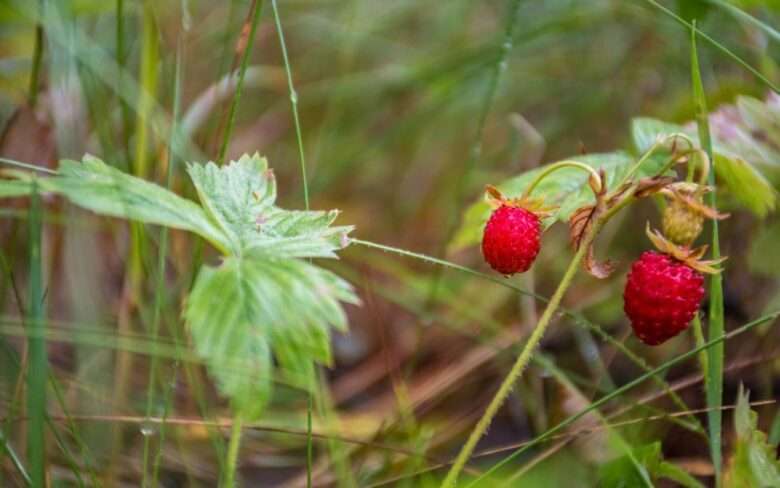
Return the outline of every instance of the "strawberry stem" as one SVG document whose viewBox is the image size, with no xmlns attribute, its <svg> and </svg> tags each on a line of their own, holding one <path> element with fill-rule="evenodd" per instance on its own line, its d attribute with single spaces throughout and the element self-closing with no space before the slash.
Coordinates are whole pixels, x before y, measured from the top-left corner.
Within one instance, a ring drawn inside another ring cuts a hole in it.
<svg viewBox="0 0 780 488">
<path fill-rule="evenodd" d="M 565 293 L 570 286 L 577 271 L 591 244 L 605 220 L 599 218 L 585 236 L 579 248 L 576 252 L 556 290 L 547 305 L 536 326 L 510 371 L 504 379 L 495 395 L 459 453 L 443 482 L 442 488 L 454 488 L 459 475 L 472 453 L 479 439 L 483 436 L 493 419 L 527 366 L 534 351 L 538 346 Z"/>
<path fill-rule="evenodd" d="M 659 149 L 665 146 L 670 141 L 672 141 L 672 156 L 669 164 L 665 166 L 659 174 L 662 175 L 675 163 L 677 159 L 675 156 L 677 154 L 676 143 L 677 139 L 683 139 L 689 146 L 689 151 L 694 150 L 694 145 L 690 137 L 682 133 L 674 133 L 660 139 L 651 146 L 629 170 L 617 186 L 618 188 L 628 181 L 639 169 L 643 163 Z"/>
<path fill-rule="evenodd" d="M 590 176 L 596 183 L 598 191 L 602 188 L 602 183 L 601 178 L 597 171 L 589 165 L 573 160 L 564 160 L 548 166 L 538 175 L 534 179 L 526 189 L 523 194 L 522 199 L 529 197 L 532 192 L 539 183 L 550 174 L 562 168 L 569 167 L 578 168 L 589 173 Z"/>
</svg>

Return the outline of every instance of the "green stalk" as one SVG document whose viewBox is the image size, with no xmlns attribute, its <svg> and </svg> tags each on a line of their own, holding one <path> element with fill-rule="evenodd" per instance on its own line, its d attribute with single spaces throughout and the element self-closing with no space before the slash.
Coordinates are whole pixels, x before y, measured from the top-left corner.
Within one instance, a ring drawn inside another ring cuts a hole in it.
<svg viewBox="0 0 780 488">
<path fill-rule="evenodd" d="M 28 325 L 30 329 L 27 403 L 29 423 L 28 430 L 28 460 L 30 468 L 30 476 L 33 488 L 44 487 L 46 483 L 46 473 L 45 469 L 46 455 L 45 430 L 46 410 L 46 387 L 48 366 L 47 361 L 43 299 L 43 284 L 41 246 L 42 222 L 42 208 L 36 180 L 33 180 L 32 185 L 30 214 L 29 219 L 30 244 L 29 279 L 29 318 Z"/>
<path fill-rule="evenodd" d="M 229 110 L 225 132 L 220 148 L 217 160 L 219 164 L 223 163 L 232 134 L 235 122 L 238 105 L 241 97 L 243 85 L 251 51 L 253 45 L 257 27 L 262 11 L 262 2 L 258 3 L 258 0 L 254 0 L 252 5 L 253 11 L 251 21 L 249 34 L 242 55 L 241 65 L 239 70 L 235 93 Z"/>
<path fill-rule="evenodd" d="M 124 42 L 124 0 L 116 0 L 116 28 L 115 53 L 117 68 L 117 77 L 115 90 L 117 94 L 121 93 L 122 79 L 125 75 L 125 68 L 126 60 Z M 131 119 L 129 106 L 126 100 L 122 97 L 118 96 L 121 114 L 121 132 L 123 140 L 123 151 L 127 156 L 129 149 L 129 136 L 131 124 Z"/>
<path fill-rule="evenodd" d="M 290 100 L 297 140 L 302 177 L 305 207 L 308 211 L 309 205 L 308 185 L 306 175 L 305 155 L 303 150 L 301 126 L 298 113 L 298 96 L 294 87 L 291 69 L 282 27 L 276 0 L 271 1 L 276 27 L 280 43 L 284 63 L 288 86 Z"/>
<path fill-rule="evenodd" d="M 148 176 L 148 159 L 147 155 L 149 142 L 150 117 L 154 104 L 154 100 L 157 89 L 157 73 L 159 58 L 159 45 L 158 32 L 154 12 L 153 1 L 145 0 L 143 6 L 142 29 L 142 45 L 140 65 L 140 73 L 141 89 L 139 94 L 136 127 L 135 161 L 133 171 L 136 176 L 143 177 Z"/>
<path fill-rule="evenodd" d="M 725 351 L 722 341 L 708 350 L 708 362 L 705 374 L 706 397 L 707 401 L 711 459 L 715 470 L 716 486 L 721 486 L 722 458 L 721 445 L 722 423 L 723 368 Z M 696 107 L 696 115 L 699 137 L 702 147 L 707 154 L 710 164 L 714 166 L 714 162 L 708 120 L 708 113 L 696 47 L 696 27 L 694 22 L 691 29 L 691 60 L 693 96 Z M 722 277 L 719 273 L 710 276 L 709 289 L 708 337 L 711 339 L 722 336 L 724 332 L 724 309 L 722 283 Z M 719 233 L 717 219 L 712 219 L 711 258 L 716 260 L 720 258 Z M 708 176 L 708 184 L 713 188 L 709 195 L 709 206 L 716 210 L 715 172 L 713 167 Z"/>
<path fill-rule="evenodd" d="M 600 226 L 600 222 L 595 222 L 572 259 L 561 281 L 546 307 L 534 330 L 514 364 L 472 432 L 456 458 L 442 485 L 443 488 L 455 488 L 459 473 L 463 470 L 477 443 L 486 431 L 493 419 L 511 391 L 516 382 L 521 376 L 543 336 L 566 291 L 569 287 Z"/>
<path fill-rule="evenodd" d="M 178 135 L 178 120 L 180 108 L 181 75 L 182 67 L 182 36 L 181 32 L 177 43 L 175 73 L 173 84 L 173 109 L 171 131 L 168 146 L 168 161 L 165 182 L 165 187 L 170 189 L 174 167 L 176 161 L 174 149 Z M 156 341 L 159 334 L 164 289 L 165 285 L 166 261 L 168 250 L 169 227 L 163 226 L 161 232 L 158 256 L 157 273 L 151 335 L 151 340 Z M 143 457 L 143 486 L 156 486 L 159 463 L 159 454 L 162 450 L 162 438 L 165 425 L 163 421 L 160 425 L 160 440 L 158 446 L 158 453 L 155 457 L 155 462 L 152 469 L 151 480 L 150 484 L 146 483 L 150 458 L 151 436 L 144 436 Z M 148 384 L 146 411 L 146 417 L 152 417 L 154 408 L 158 367 L 159 361 L 158 356 L 152 356 Z"/>
<path fill-rule="evenodd" d="M 235 477 L 237 469 L 238 455 L 242 431 L 243 419 L 239 416 L 234 418 L 231 430 L 231 436 L 228 448 L 227 459 L 223 481 L 222 488 L 233 488 L 235 485 Z"/>
</svg>

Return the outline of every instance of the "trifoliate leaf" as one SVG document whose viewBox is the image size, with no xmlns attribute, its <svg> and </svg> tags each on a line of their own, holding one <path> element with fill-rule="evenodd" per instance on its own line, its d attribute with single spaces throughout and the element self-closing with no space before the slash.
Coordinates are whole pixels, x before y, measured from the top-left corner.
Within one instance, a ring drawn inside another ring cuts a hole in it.
<svg viewBox="0 0 780 488">
<path fill-rule="evenodd" d="M 251 257 L 228 257 L 219 267 L 203 267 L 187 302 L 185 312 L 197 353 L 205 359 L 221 390 L 246 417 L 254 417 L 262 408 L 270 392 L 271 364 L 271 350 L 289 375 L 288 379 L 301 388 L 313 384 L 313 361 L 330 364 L 329 328 L 346 330 L 346 318 L 339 301 L 354 303 L 358 301 L 349 284 L 331 272 L 318 267 L 304 260 L 256 256 Z"/>
<path fill-rule="evenodd" d="M 577 168 L 566 167 L 550 174 L 534 189 L 533 194 L 544 198 L 545 204 L 560 206 L 552 219 L 546 221 L 545 225 L 550 225 L 556 220 L 567 221 L 578 208 L 596 202 L 588 182 L 589 174 Z M 606 183 L 608 190 L 614 189 L 621 181 L 636 160 L 623 151 L 614 153 L 592 154 L 570 158 L 595 168 L 604 170 Z M 455 251 L 479 242 L 485 223 L 489 217 L 491 208 L 484 200 L 480 200 L 469 207 L 464 216 L 462 224 L 450 245 L 450 250 Z M 499 190 L 508 197 L 518 197 L 533 180 L 547 166 L 543 166 L 509 179 L 497 185 Z M 662 169 L 663 161 L 659 158 L 649 158 L 636 173 L 638 177 L 652 176 Z"/>
<path fill-rule="evenodd" d="M 734 423 L 736 435 L 736 443 L 733 456 L 729 463 L 729 467 L 724 478 L 724 488 L 780 486 L 780 461 L 776 456 L 775 448 L 768 443 L 766 435 L 757 428 L 757 414 L 749 408 L 749 395 L 740 387 L 737 404 L 734 414 Z"/>
</svg>

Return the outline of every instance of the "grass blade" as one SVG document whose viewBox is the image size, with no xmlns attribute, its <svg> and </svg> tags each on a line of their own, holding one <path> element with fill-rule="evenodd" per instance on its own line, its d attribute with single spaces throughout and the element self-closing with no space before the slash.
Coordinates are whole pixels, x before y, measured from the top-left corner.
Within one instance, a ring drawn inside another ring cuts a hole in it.
<svg viewBox="0 0 780 488">
<path fill-rule="evenodd" d="M 227 118 L 227 123 L 224 136 L 220 148 L 217 160 L 219 164 L 223 163 L 232 134 L 238 105 L 241 97 L 244 80 L 252 47 L 253 45 L 259 19 L 262 13 L 263 3 L 256 0 L 252 3 L 251 20 L 248 35 L 245 40 L 243 31 L 239 40 L 239 45 L 243 45 L 242 59 L 238 75 L 238 79 L 234 95 Z"/>
<path fill-rule="evenodd" d="M 713 345 L 708 351 L 707 371 L 705 373 L 706 396 L 708 411 L 708 423 L 711 458 L 715 469 L 716 485 L 720 487 L 722 458 L 721 447 L 722 413 L 720 408 L 722 404 L 723 384 L 724 342 Z M 694 22 L 691 29 L 691 61 L 693 97 L 696 109 L 696 117 L 700 141 L 709 158 L 711 166 L 715 164 L 712 152 L 712 143 L 709 130 L 707 106 L 702 82 L 696 45 L 696 27 Z M 720 274 L 710 275 L 709 290 L 708 336 L 711 340 L 724 334 L 724 312 L 722 278 Z M 712 220 L 711 250 L 713 259 L 720 259 L 719 233 L 717 220 Z M 714 167 L 709 173 L 709 184 L 713 189 L 709 195 L 709 206 L 716 209 L 715 172 Z"/>
<path fill-rule="evenodd" d="M 29 222 L 30 253 L 29 270 L 29 299 L 28 312 L 30 333 L 29 342 L 29 356 L 27 406 L 29 420 L 28 433 L 28 459 L 32 484 L 36 487 L 45 487 L 46 475 L 45 469 L 46 457 L 45 437 L 47 362 L 43 301 L 44 297 L 42 269 L 41 241 L 42 227 L 42 211 L 40 195 L 37 190 L 37 183 L 33 181 Z"/>
<path fill-rule="evenodd" d="M 759 70 L 755 68 L 729 49 L 708 35 L 700 31 L 694 31 L 697 35 L 731 58 L 751 73 L 775 92 L 780 94 L 780 88 L 762 74 Z M 644 0 L 666 15 L 672 18 L 689 29 L 693 29 L 693 25 L 669 9 L 659 3 L 655 0 Z"/>
</svg>

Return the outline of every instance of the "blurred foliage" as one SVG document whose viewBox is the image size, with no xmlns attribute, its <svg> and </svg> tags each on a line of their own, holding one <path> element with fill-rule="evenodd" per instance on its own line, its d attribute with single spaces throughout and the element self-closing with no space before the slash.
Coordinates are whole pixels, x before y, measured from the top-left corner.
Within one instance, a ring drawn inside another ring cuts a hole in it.
<svg viewBox="0 0 780 488">
<path fill-rule="evenodd" d="M 769 444 L 765 433 L 761 432 L 758 428 L 757 414 L 749 407 L 749 394 L 740 387 L 737 404 L 734 416 L 734 426 L 736 434 L 736 444 L 723 485 L 728 488 L 734 488 L 750 486 L 780 486 L 780 461 L 777 457 L 776 447 Z"/>
<path fill-rule="evenodd" d="M 533 322 L 541 304 L 510 286 L 546 297 L 558 281 L 570 254 L 563 226 L 551 226 L 533 273 L 502 284 L 352 244 L 335 259 L 310 261 L 308 256 L 333 256 L 347 230 L 333 224 L 331 212 L 298 221 L 302 234 L 289 235 L 285 226 L 304 214 L 282 209 L 304 207 L 302 178 L 283 60 L 269 4 L 264 6 L 254 43 L 242 43 L 252 1 L 0 0 L 0 157 L 60 170 L 60 176 L 38 180 L 81 208 L 151 222 L 140 232 L 115 219 L 98 218 L 48 195 L 44 200 L 43 261 L 51 377 L 48 473 L 55 484 L 103 478 L 112 470 L 130 486 L 150 481 L 138 469 L 141 447 L 149 443 L 160 464 L 160 486 L 214 486 L 222 468 L 225 431 L 214 425 L 230 415 L 224 394 L 253 416 L 272 379 L 275 389 L 257 423 L 247 428 L 240 455 L 245 486 L 306 485 L 309 414 L 316 435 L 311 442 L 315 485 L 436 486 L 442 471 L 432 469 L 451 457 L 509 364 L 516 343 Z M 616 0 L 521 2 L 511 50 L 502 65 L 507 1 L 359 0 L 331 1 L 278 1 L 298 100 L 312 208 L 343 208 L 339 221 L 355 224 L 357 237 L 452 261 L 476 271 L 487 271 L 474 247 L 487 208 L 482 201 L 484 185 L 504 182 L 503 190 L 512 197 L 544 163 L 574 158 L 621 172 L 670 127 L 693 135 L 688 31 L 648 2 Z M 719 198 L 733 215 L 721 224 L 728 330 L 780 304 L 777 213 L 772 213 L 778 184 L 777 100 L 758 79 L 704 42 L 699 52 L 719 159 Z M 649 246 L 642 230 L 656 210 L 649 200 L 616 217 L 600 236 L 600 244 L 623 262 L 611 281 L 577 277 L 564 306 L 597 322 L 587 329 L 566 314 L 557 319 L 542 347 L 582 393 L 580 409 L 651 368 L 693 347 L 690 334 L 651 350 L 630 337 L 620 298 L 626 263 Z M 675 481 L 657 466 L 676 465 L 707 485 L 712 479 L 704 438 L 669 421 L 664 414 L 707 407 L 690 360 L 598 411 L 619 435 L 642 428 L 632 453 L 659 484 Z M 24 465 L 25 422 L 21 422 L 27 301 L 28 201 L 6 198 L 0 211 L 0 304 L 0 479 L 23 484 L 12 455 Z M 659 1 L 674 12 L 697 20 L 697 26 L 775 83 L 779 83 L 777 32 L 780 4 L 775 0 Z M 560 379 L 536 367 L 504 408 L 478 450 L 503 449 L 502 453 L 473 458 L 473 476 L 553 425 Z M 563 486 L 575 479 L 590 487 L 611 469 L 633 481 L 637 470 L 627 457 L 612 461 L 585 456 L 568 432 L 506 466 L 500 473 L 522 486 Z M 738 381 L 749 383 L 756 399 L 777 398 L 776 325 L 727 341 L 724 407 L 734 402 Z M 250 157 L 250 170 L 181 163 L 218 159 L 243 48 L 249 50 L 249 64 L 226 160 L 257 152 L 269 157 L 282 192 L 273 200 L 264 161 Z M 565 209 L 590 197 L 583 172 L 562 170 L 552 189 Z M 37 23 L 44 34 L 37 104 L 27 108 Z M 0 186 L 0 196 L 26 195 L 28 182 L 7 179 Z M 150 164 L 142 182 L 126 171 L 141 155 Z M 136 117 L 144 93 L 155 94 L 144 125 Z M 311 409 L 306 391 L 313 375 L 321 381 Z M 724 427 L 724 453 L 734 454 L 733 429 Z M 143 77 L 142 54 L 156 49 L 155 62 Z M 148 381 L 152 358 L 160 358 L 157 385 Z M 779 411 L 772 405 L 755 409 L 765 421 Z M 171 232 L 167 249 L 158 224 L 189 232 Z M 144 419 L 149 414 L 177 421 L 160 426 Z M 148 142 L 139 156 L 140 124 L 148 131 Z M 663 394 L 670 387 L 680 394 L 683 408 Z M 271 208 L 271 217 L 257 227 L 256 212 Z M 489 97 L 491 73 L 499 72 L 496 92 Z M 320 370 L 297 353 L 332 367 Z M 170 168 L 172 192 L 161 188 Z M 332 334 L 348 320 L 350 334 Z M 151 335 L 157 313 L 161 335 Z M 341 307 L 359 297 L 362 307 Z M 191 343 L 201 355 L 183 353 Z M 268 318 L 255 324 L 246 314 Z"/>
</svg>

